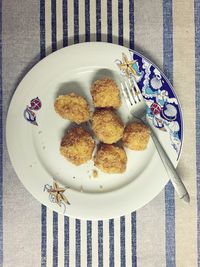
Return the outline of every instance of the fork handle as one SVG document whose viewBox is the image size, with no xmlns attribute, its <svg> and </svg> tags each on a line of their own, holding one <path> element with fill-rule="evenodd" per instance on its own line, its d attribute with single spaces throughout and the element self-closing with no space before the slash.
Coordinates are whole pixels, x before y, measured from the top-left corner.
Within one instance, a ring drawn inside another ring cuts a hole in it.
<svg viewBox="0 0 200 267">
<path fill-rule="evenodd" d="M 190 198 L 186 188 L 178 174 L 175 168 L 167 154 L 163 148 L 157 137 L 153 132 L 151 129 L 151 136 L 157 150 L 165 168 L 169 177 L 170 177 L 172 183 L 180 199 L 182 199 L 186 202 L 188 203 L 190 202 Z"/>
</svg>

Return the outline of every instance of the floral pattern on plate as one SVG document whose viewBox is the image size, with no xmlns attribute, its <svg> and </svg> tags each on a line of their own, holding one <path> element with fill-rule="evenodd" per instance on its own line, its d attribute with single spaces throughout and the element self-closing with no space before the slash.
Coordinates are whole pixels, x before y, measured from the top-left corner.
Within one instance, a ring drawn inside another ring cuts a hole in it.
<svg viewBox="0 0 200 267">
<path fill-rule="evenodd" d="M 173 91 L 172 87 L 170 83 L 165 76 L 161 73 L 159 69 L 154 66 L 150 61 L 146 59 L 138 53 L 130 50 L 130 55 L 129 59 L 125 54 L 122 54 L 122 60 L 115 60 L 120 69 L 120 74 L 123 76 L 134 77 L 136 80 L 144 98 L 146 102 L 147 108 L 147 116 L 152 122 L 155 127 L 161 130 L 169 133 L 172 147 L 174 148 L 177 154 L 177 157 L 179 157 L 181 149 L 182 141 L 182 119 L 179 104 L 177 99 Z"/>
</svg>

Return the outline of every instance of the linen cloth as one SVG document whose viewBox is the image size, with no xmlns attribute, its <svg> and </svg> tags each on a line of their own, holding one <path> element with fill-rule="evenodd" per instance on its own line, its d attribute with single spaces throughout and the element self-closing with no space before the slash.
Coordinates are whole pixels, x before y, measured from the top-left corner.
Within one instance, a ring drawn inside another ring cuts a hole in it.
<svg viewBox="0 0 200 267">
<path fill-rule="evenodd" d="M 0 204 L 0 266 L 11 267 L 64 266 L 91 267 L 102 266 L 175 267 L 194 267 L 200 264 L 199 256 L 200 234 L 199 220 L 200 206 L 200 175 L 199 168 L 200 150 L 199 146 L 200 136 L 200 19 L 200 0 L 193 0 L 91 0 L 1 0 L 0 5 L 0 51 L 1 55 L 0 68 L 1 124 L 0 137 L 1 141 Z M 191 205 L 186 205 L 177 198 L 170 183 L 166 187 L 159 195 L 144 207 L 137 211 L 120 218 L 94 222 L 74 219 L 60 215 L 43 206 L 27 192 L 17 177 L 11 165 L 6 147 L 5 136 L 6 115 L 12 95 L 23 76 L 42 58 L 62 47 L 85 41 L 98 41 L 111 42 L 132 48 L 142 53 L 160 67 L 173 84 L 182 106 L 184 118 L 184 146 L 178 169 L 191 196 Z"/>
</svg>

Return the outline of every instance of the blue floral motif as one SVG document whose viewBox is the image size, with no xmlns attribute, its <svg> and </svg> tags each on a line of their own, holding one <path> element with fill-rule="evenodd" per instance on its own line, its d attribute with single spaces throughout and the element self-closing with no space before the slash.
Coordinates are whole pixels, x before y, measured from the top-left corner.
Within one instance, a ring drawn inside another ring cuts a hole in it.
<svg viewBox="0 0 200 267">
<path fill-rule="evenodd" d="M 135 51 L 130 50 L 130 55 L 129 59 L 135 62 L 132 66 L 137 73 L 138 74 L 135 78 L 146 102 L 147 108 L 147 114 L 148 118 L 152 121 L 153 125 L 157 128 L 168 133 L 170 137 L 171 144 L 177 153 L 177 157 L 179 157 L 181 149 L 182 141 L 182 120 L 180 108 L 178 101 L 175 95 L 172 87 L 167 79 L 150 61 L 145 58 Z M 118 59 L 118 64 L 122 63 Z M 126 74 L 121 72 L 122 76 Z"/>
</svg>

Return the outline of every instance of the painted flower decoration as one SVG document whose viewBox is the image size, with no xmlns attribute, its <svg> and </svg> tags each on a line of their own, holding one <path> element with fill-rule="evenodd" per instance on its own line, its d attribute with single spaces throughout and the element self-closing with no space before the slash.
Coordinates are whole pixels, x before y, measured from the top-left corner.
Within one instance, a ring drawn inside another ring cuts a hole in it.
<svg viewBox="0 0 200 267">
<path fill-rule="evenodd" d="M 42 104 L 39 98 L 37 97 L 33 99 L 32 99 L 30 103 L 30 107 L 28 107 L 32 110 L 39 110 L 41 108 Z"/>
<path fill-rule="evenodd" d="M 33 99 L 30 102 L 30 106 L 27 105 L 26 109 L 24 111 L 24 118 L 29 122 L 34 125 L 38 126 L 37 120 L 36 119 L 36 115 L 34 111 L 38 111 L 41 107 L 42 105 L 41 100 L 37 97 Z"/>
</svg>

